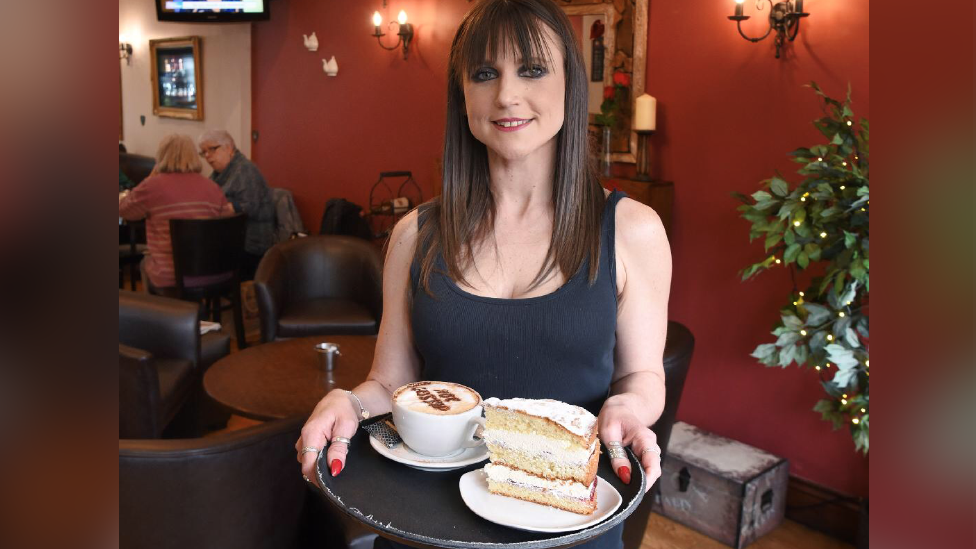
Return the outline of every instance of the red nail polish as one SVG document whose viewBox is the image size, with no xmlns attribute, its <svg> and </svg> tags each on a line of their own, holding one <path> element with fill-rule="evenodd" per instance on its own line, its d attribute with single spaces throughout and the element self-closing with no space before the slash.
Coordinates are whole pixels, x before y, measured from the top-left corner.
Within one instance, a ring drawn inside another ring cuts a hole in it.
<svg viewBox="0 0 976 549">
<path fill-rule="evenodd" d="M 618 475 L 624 483 L 629 485 L 631 478 L 631 472 L 629 466 L 620 466 L 617 471 Z"/>
<path fill-rule="evenodd" d="M 333 477 L 337 476 L 342 469 L 342 462 L 338 459 L 334 459 L 331 463 L 331 474 Z M 628 474 L 629 477 L 629 471 Z"/>
</svg>

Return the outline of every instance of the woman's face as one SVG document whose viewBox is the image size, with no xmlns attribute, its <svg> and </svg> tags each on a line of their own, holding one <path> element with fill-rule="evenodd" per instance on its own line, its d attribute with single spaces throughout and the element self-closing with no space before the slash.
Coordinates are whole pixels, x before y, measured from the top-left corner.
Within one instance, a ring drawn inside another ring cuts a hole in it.
<svg viewBox="0 0 976 549">
<path fill-rule="evenodd" d="M 551 65 L 543 59 L 529 60 L 515 60 L 517 52 L 503 51 L 500 59 L 477 66 L 465 78 L 463 88 L 469 128 L 473 135 L 491 151 L 508 160 L 521 159 L 540 151 L 555 150 L 555 137 L 563 125 L 565 94 L 564 56 L 554 33 L 547 27 L 543 27 L 551 58 Z"/>
<path fill-rule="evenodd" d="M 229 145 L 221 145 L 212 142 L 200 143 L 200 154 L 210 165 L 215 172 L 219 173 L 225 170 L 233 157 L 234 149 Z"/>
</svg>

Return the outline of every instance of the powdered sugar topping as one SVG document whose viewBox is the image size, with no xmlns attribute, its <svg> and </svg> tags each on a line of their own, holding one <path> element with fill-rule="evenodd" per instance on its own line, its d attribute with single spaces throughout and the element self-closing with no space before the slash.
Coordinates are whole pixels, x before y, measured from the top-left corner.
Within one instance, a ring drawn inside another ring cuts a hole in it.
<svg viewBox="0 0 976 549">
<path fill-rule="evenodd" d="M 549 419 L 560 425 L 573 433 L 582 437 L 587 437 L 594 430 L 597 418 L 588 411 L 580 407 L 550 399 L 525 399 L 521 398 L 503 399 L 492 397 L 485 400 L 484 404 L 488 406 L 499 407 L 521 412 L 534 416 Z"/>
</svg>

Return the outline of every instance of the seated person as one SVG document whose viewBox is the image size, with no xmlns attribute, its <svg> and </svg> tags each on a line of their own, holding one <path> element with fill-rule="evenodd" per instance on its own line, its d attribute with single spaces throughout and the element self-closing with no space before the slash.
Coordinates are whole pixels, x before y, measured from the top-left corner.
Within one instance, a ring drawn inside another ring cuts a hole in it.
<svg viewBox="0 0 976 549">
<path fill-rule="evenodd" d="M 163 138 L 157 152 L 155 166 L 149 176 L 129 192 L 119 203 L 119 215 L 128 221 L 146 219 L 147 241 L 149 253 L 142 264 L 144 286 L 151 293 L 176 297 L 175 279 L 169 223 L 170 219 L 190 219 L 216 217 L 225 214 L 231 214 L 230 205 L 220 188 L 213 182 L 201 175 L 202 165 L 192 139 L 187 135 L 172 134 Z M 223 279 L 228 275 L 218 275 L 205 277 L 186 277 L 183 283 L 187 286 L 205 285 Z"/>
<path fill-rule="evenodd" d="M 242 267 L 241 280 L 252 280 L 259 263 L 265 252 L 274 245 L 275 223 L 275 210 L 271 191 L 259 169 L 239 151 L 229 133 L 222 130 L 211 130 L 204 133 L 198 140 L 200 154 L 214 168 L 210 178 L 217 183 L 232 206 L 234 212 L 243 212 L 247 214 L 247 223 L 245 245 L 245 255 Z"/>
</svg>

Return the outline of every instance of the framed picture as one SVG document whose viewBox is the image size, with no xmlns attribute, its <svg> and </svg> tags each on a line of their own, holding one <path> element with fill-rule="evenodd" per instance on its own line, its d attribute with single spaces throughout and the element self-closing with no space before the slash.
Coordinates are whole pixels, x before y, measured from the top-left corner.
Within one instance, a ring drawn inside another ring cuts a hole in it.
<svg viewBox="0 0 976 549">
<path fill-rule="evenodd" d="M 204 120 L 203 99 L 203 87 L 201 55 L 201 38 L 197 36 L 187 37 L 150 40 L 151 72 L 151 82 L 153 93 L 153 112 L 156 116 L 196 120 Z"/>
</svg>

